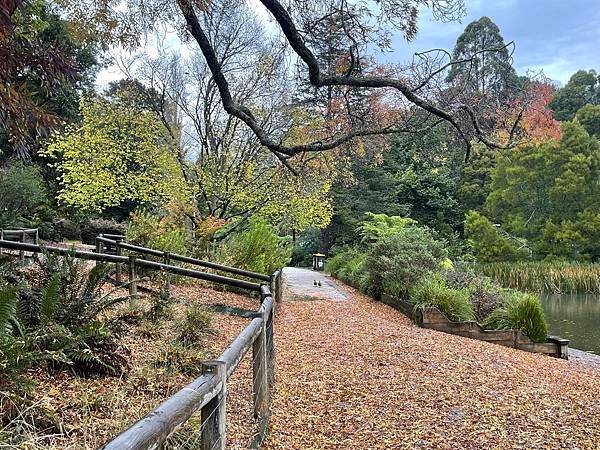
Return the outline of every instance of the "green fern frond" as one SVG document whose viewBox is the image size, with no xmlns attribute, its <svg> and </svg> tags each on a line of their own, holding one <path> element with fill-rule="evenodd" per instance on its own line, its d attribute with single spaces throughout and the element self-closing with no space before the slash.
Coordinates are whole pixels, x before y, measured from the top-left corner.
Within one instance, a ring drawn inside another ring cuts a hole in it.
<svg viewBox="0 0 600 450">
<path fill-rule="evenodd" d="M 11 321 L 15 319 L 16 313 L 17 291 L 16 287 L 5 287 L 0 290 L 0 331 L 9 331 L 11 327 L 10 326 Z"/>
<path fill-rule="evenodd" d="M 41 292 L 40 309 L 40 315 L 43 322 L 48 323 L 54 319 L 57 309 L 61 301 L 61 298 L 59 293 L 60 281 L 58 274 L 55 274 L 50 280 L 48 284 L 42 288 Z"/>
</svg>

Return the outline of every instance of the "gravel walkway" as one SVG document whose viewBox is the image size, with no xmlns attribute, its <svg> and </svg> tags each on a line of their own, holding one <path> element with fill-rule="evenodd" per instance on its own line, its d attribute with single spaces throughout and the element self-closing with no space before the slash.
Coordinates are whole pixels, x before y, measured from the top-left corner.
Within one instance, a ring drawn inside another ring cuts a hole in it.
<svg viewBox="0 0 600 450">
<path fill-rule="evenodd" d="M 292 296 L 281 305 L 277 321 L 277 369 L 271 430 L 266 447 L 272 449 L 492 449 L 524 448 L 529 449 L 600 449 L 600 371 L 578 364 L 416 327 L 400 313 L 381 303 L 373 301 L 341 286 L 334 300 L 294 301 Z M 304 285 L 294 277 L 296 271 L 286 271 L 288 286 Z"/>
</svg>

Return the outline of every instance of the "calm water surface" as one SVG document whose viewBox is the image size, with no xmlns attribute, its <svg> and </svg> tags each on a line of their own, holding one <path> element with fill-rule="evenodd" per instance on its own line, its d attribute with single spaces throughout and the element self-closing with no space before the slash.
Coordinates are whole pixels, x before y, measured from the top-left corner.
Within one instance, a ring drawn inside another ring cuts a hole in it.
<svg viewBox="0 0 600 450">
<path fill-rule="evenodd" d="M 549 334 L 559 336 L 570 340 L 569 346 L 578 349 L 600 354 L 600 295 L 578 294 L 543 294 L 542 303 L 549 326 Z"/>
</svg>

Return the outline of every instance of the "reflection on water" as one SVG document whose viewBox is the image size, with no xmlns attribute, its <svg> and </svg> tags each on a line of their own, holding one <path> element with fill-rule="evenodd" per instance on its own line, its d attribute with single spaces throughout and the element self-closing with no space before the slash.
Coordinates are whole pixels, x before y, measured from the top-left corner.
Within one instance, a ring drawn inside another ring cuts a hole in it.
<svg viewBox="0 0 600 450">
<path fill-rule="evenodd" d="M 595 353 L 600 355 L 600 296 L 585 294 L 542 294 L 542 303 L 549 325 L 549 334 L 559 336 L 570 340 L 570 347 Z"/>
</svg>

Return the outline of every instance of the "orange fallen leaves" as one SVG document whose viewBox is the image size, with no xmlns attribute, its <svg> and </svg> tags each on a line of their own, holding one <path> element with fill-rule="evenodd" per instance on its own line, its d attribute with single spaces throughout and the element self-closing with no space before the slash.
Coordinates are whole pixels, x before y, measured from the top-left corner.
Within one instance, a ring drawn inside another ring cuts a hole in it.
<svg viewBox="0 0 600 450">
<path fill-rule="evenodd" d="M 277 324 L 277 369 L 272 421 L 266 449 L 320 449 L 341 448 L 366 449 L 433 448 L 437 449 L 536 448 L 596 449 L 600 447 L 600 372 L 575 363 L 419 328 L 395 310 L 349 290 L 350 294 L 348 301 L 288 301 L 280 308 Z"/>
</svg>

